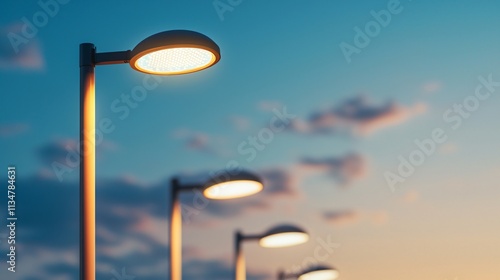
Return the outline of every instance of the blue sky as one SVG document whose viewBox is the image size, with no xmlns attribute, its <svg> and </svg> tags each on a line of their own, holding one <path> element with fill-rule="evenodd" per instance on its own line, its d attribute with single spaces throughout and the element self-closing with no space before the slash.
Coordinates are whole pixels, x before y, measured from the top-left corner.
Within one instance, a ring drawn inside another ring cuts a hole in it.
<svg viewBox="0 0 500 280">
<path fill-rule="evenodd" d="M 53 162 L 67 164 L 66 155 L 76 150 L 79 126 L 79 91 L 78 44 L 91 41 L 100 52 L 130 50 L 145 37 L 164 30 L 187 29 L 206 34 L 221 47 L 222 60 L 210 69 L 189 75 L 157 78 L 158 85 L 124 117 L 113 104 L 124 105 L 122 98 L 150 77 L 125 65 L 100 66 L 96 68 L 97 120 L 110 119 L 115 130 L 104 135 L 102 144 L 97 147 L 98 257 L 99 277 L 110 279 L 123 268 L 137 279 L 164 279 L 168 270 L 166 200 L 169 178 L 174 175 L 195 176 L 223 168 L 229 161 L 236 160 L 242 167 L 259 173 L 266 181 L 266 191 L 251 198 L 226 203 L 212 202 L 184 224 L 184 279 L 230 279 L 232 234 L 237 227 L 247 232 L 260 232 L 283 221 L 301 225 L 311 232 L 311 241 L 302 246 L 269 252 L 255 244 L 244 244 L 249 274 L 253 279 L 273 279 L 278 268 L 290 270 L 303 264 L 322 240 L 330 238 L 340 245 L 323 262 L 339 267 L 342 279 L 476 279 L 491 280 L 499 274 L 498 210 L 499 134 L 494 121 L 498 117 L 500 69 L 499 55 L 500 41 L 494 29 L 500 22 L 498 1 L 326 1 L 243 1 L 220 15 L 215 5 L 229 5 L 229 1 L 128 1 L 116 2 L 82 1 L 55 2 L 58 8 L 19 48 L 19 54 L 9 38 L 22 32 L 25 18 L 33 24 L 44 10 L 38 2 L 0 4 L 0 80 L 2 84 L 0 120 L 0 160 L 2 169 L 13 163 L 17 168 L 19 218 L 25 221 L 19 228 L 19 272 L 9 273 L 4 261 L 0 266 L 2 279 L 75 279 L 77 268 L 78 168 L 58 178 L 52 167 Z M 251 147 L 249 137 L 260 137 L 278 111 L 294 115 L 286 129 L 276 133 L 252 161 L 238 146 Z M 437 144 L 408 177 L 397 172 L 402 160 L 422 152 L 414 142 L 430 138 L 435 129 L 443 131 L 446 140 Z M 386 26 L 379 25 L 364 47 L 356 45 L 357 27 L 364 31 L 375 20 L 373 13 L 391 14 Z M 360 50 L 346 58 L 340 46 L 344 42 Z M 390 173 L 405 179 L 392 189 L 386 178 Z M 454 104 L 462 104 L 467 110 L 454 130 L 459 115 Z M 491 94 L 480 100 L 475 93 L 479 85 L 481 94 Z M 183 201 L 188 207 L 192 198 L 186 196 Z M 1 242 L 2 256 L 8 248 Z M 390 13 L 391 7 L 398 7 L 398 13 Z M 493 80 L 488 88 L 482 80 Z"/>
</svg>

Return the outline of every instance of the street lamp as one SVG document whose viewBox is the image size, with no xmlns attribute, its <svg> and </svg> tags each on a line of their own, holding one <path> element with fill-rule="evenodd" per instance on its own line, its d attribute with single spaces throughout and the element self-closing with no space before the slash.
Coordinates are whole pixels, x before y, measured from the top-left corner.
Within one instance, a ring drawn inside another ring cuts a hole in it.
<svg viewBox="0 0 500 280">
<path fill-rule="evenodd" d="M 286 274 L 281 271 L 278 275 L 278 280 L 294 279 L 303 280 L 336 280 L 339 276 L 339 272 L 334 268 L 329 266 L 319 265 L 305 270 L 298 274 Z"/>
<path fill-rule="evenodd" d="M 256 235 L 243 235 L 239 230 L 235 234 L 235 247 L 234 260 L 235 268 L 234 272 L 235 280 L 246 280 L 246 272 L 245 259 L 242 251 L 241 244 L 243 241 L 258 240 L 261 247 L 270 248 L 276 248 L 287 247 L 301 244 L 307 242 L 310 236 L 301 228 L 291 225 L 280 225 L 269 230 L 262 234 Z"/>
<path fill-rule="evenodd" d="M 179 179 L 175 178 L 171 179 L 170 210 L 169 242 L 170 250 L 170 280 L 182 280 L 182 226 L 181 207 L 179 197 L 179 192 L 200 191 L 207 198 L 217 200 L 234 199 L 249 196 L 259 192 L 263 189 L 263 185 L 261 179 L 257 176 L 251 173 L 245 171 L 241 171 L 236 174 L 228 174 L 223 178 L 212 178 L 201 184 L 180 184 Z"/>
<path fill-rule="evenodd" d="M 97 53 L 95 45 L 91 43 L 80 44 L 80 55 L 79 59 L 80 73 L 80 214 L 81 235 L 80 240 L 80 280 L 95 280 L 95 130 L 95 66 L 102 65 L 129 63 L 133 69 L 149 74 L 166 75 L 174 75 L 191 73 L 205 69 L 220 61 L 220 49 L 211 39 L 199 33 L 185 30 L 174 30 L 155 34 L 142 41 L 132 50 L 112 52 Z"/>
</svg>

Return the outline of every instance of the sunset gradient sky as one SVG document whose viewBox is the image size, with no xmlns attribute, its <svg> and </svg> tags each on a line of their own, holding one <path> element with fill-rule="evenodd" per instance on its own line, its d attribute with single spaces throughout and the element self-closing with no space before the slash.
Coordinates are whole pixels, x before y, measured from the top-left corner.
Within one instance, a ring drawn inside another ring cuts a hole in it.
<svg viewBox="0 0 500 280">
<path fill-rule="evenodd" d="M 79 87 L 78 44 L 91 41 L 101 52 L 129 50 L 145 37 L 161 31 L 177 29 L 195 30 L 212 38 L 221 48 L 222 60 L 212 68 L 191 75 L 153 78 L 122 65 L 96 67 L 96 120 L 110 120 L 113 130 L 103 134 L 97 149 L 97 259 L 98 279 L 116 279 L 124 271 L 137 280 L 165 280 L 168 272 L 168 240 L 167 197 L 170 177 L 178 175 L 185 180 L 196 180 L 224 168 L 229 161 L 260 174 L 267 184 L 264 193 L 232 201 L 211 201 L 196 209 L 192 194 L 184 195 L 184 275 L 183 279 L 231 279 L 233 234 L 237 228 L 248 234 L 259 233 L 282 222 L 300 225 L 309 231 L 312 239 L 302 246 L 280 249 L 261 249 L 257 243 L 244 243 L 249 280 L 275 279 L 278 269 L 294 271 L 315 257 L 318 246 L 327 252 L 322 262 L 337 267 L 343 280 L 498 280 L 500 275 L 500 187 L 500 133 L 494 120 L 500 116 L 500 38 L 498 34 L 500 1 L 429 1 L 393 0 L 337 1 L 243 1 L 237 5 L 238 1 L 60 1 L 40 0 L 58 4 L 44 24 L 24 36 L 26 21 L 33 23 L 44 9 L 37 1 L 4 1 L 0 6 L 0 105 L 0 178 L 6 183 L 7 165 L 17 166 L 18 256 L 17 273 L 7 272 L 6 226 L 0 226 L 0 279 L 38 280 L 43 279 L 66 280 L 78 279 L 78 166 L 67 163 L 78 152 L 79 118 Z M 276 114 L 291 114 L 283 130 L 264 136 Z M 156 83 L 142 100 L 129 99 L 135 87 L 143 84 L 145 79 Z M 371 23 L 395 4 L 398 8 L 383 25 Z M 0 220 L 6 223 L 6 191 L 1 191 Z M 340 46 L 343 42 L 358 49 L 347 60 Z M 358 47 L 366 26 L 378 26 Z M 434 146 L 426 155 L 414 141 Z M 23 43 L 12 45 L 12 34 L 25 37 Z M 54 171 L 55 161 L 67 167 L 63 173 Z M 395 175 L 401 179 L 391 187 L 386 178 Z M 431 140 L 436 129 L 440 134 L 441 143 Z M 324 249 L 325 242 L 337 245 L 334 249 Z"/>
</svg>

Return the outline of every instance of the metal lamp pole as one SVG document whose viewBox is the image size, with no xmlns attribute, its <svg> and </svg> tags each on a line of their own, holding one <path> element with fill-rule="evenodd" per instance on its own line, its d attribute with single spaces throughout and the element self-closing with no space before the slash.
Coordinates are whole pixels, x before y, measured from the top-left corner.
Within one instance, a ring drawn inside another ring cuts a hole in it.
<svg viewBox="0 0 500 280">
<path fill-rule="evenodd" d="M 264 234 L 248 235 L 243 235 L 240 231 L 236 231 L 234 236 L 235 240 L 234 255 L 234 280 L 246 280 L 246 274 L 245 261 L 241 246 L 243 241 L 258 240 L 262 247 L 273 248 L 287 247 L 301 244 L 307 241 L 309 237 L 307 233 L 299 227 L 291 225 L 278 225 L 263 233 Z M 291 237 L 293 238 L 287 240 L 286 236 Z M 283 239 L 287 241 L 283 243 Z M 281 242 L 278 240 L 281 239 Z"/>
<path fill-rule="evenodd" d="M 261 191 L 263 187 L 262 181 L 258 176 L 246 171 L 241 170 L 236 173 L 230 174 L 225 174 L 222 178 L 218 177 L 212 177 L 205 182 L 200 184 L 180 184 L 177 178 L 171 180 L 170 207 L 169 211 L 170 225 L 169 231 L 170 245 L 170 280 L 181 280 L 182 272 L 182 228 L 181 205 L 179 201 L 179 193 L 188 191 L 199 192 L 200 195 L 208 199 L 225 200 L 239 198 L 251 195 Z M 236 241 L 236 248 L 240 253 L 240 242 L 244 239 L 252 238 L 239 234 Z M 239 253 L 237 253 L 241 259 L 244 257 Z M 244 261 L 242 260 L 243 264 L 242 266 L 244 270 Z"/>
<path fill-rule="evenodd" d="M 95 130 L 95 90 L 94 71 L 95 65 L 94 60 L 95 48 L 93 44 L 80 44 L 80 146 L 80 231 L 80 279 L 85 280 L 91 280 L 95 279 L 95 147 L 94 143 L 87 143 L 85 137 L 85 132 Z"/>
<path fill-rule="evenodd" d="M 143 40 L 132 50 L 112 52 L 97 53 L 95 45 L 91 43 L 84 43 L 80 45 L 79 53 L 80 79 L 80 232 L 80 280 L 95 280 L 95 274 L 95 76 L 94 71 L 96 65 L 104 65 L 130 63 L 131 68 L 144 73 L 162 75 L 178 75 L 191 73 L 203 70 L 212 66 L 220 60 L 220 50 L 216 43 L 206 36 L 197 32 L 186 30 L 172 30 L 155 34 Z M 180 269 L 175 275 L 171 280 L 180 280 Z M 171 209 L 177 209 L 177 204 L 173 204 Z M 176 263 L 175 267 L 179 267 L 181 263 Z M 173 234 L 172 238 L 181 237 Z"/>
<path fill-rule="evenodd" d="M 259 240 L 263 235 L 243 235 L 240 231 L 236 231 L 234 237 L 235 241 L 234 250 L 234 268 L 235 266 L 234 275 L 234 280 L 246 280 L 246 267 L 245 258 L 242 249 L 242 241 Z"/>
<path fill-rule="evenodd" d="M 130 51 L 101 53 L 97 53 L 94 44 L 88 43 L 84 43 L 80 45 L 80 150 L 80 246 L 80 279 L 85 280 L 95 280 L 95 135 L 95 75 L 94 71 L 96 65 L 128 63 L 130 56 Z"/>
<path fill-rule="evenodd" d="M 169 242 L 170 249 L 169 253 L 170 261 L 170 280 L 182 280 L 182 214 L 181 204 L 179 200 L 179 193 L 199 190 L 199 191 L 203 190 L 204 186 L 200 184 L 186 185 L 181 185 L 176 177 L 171 180 L 169 219 L 170 223 L 169 230 Z"/>
</svg>

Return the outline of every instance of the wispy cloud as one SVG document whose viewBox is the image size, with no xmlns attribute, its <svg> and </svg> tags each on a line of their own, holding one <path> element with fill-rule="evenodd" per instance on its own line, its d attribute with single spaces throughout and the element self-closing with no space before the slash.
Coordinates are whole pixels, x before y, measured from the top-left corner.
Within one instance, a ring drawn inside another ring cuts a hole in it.
<svg viewBox="0 0 500 280">
<path fill-rule="evenodd" d="M 10 69 L 40 70 L 44 68 L 44 58 L 43 58 L 39 41 L 35 37 L 28 42 L 19 47 L 18 52 L 15 51 L 9 39 L 8 34 L 12 32 L 19 32 L 22 27 L 22 24 L 14 24 L 0 29 L 0 69 Z"/>
<path fill-rule="evenodd" d="M 264 183 L 266 187 L 266 193 L 269 195 L 275 196 L 294 197 L 298 197 L 299 195 L 297 188 L 298 182 L 298 178 L 288 171 L 284 169 L 276 168 L 271 168 L 260 171 L 260 175 L 264 178 Z"/>
<path fill-rule="evenodd" d="M 72 160 L 78 161 L 78 153 L 79 149 L 77 140 L 72 139 L 58 139 L 51 141 L 38 148 L 37 153 L 39 159 L 46 165 L 50 166 L 53 162 L 57 162 L 65 164 L 68 157 L 72 157 Z"/>
<path fill-rule="evenodd" d="M 361 218 L 361 213 L 357 211 L 351 210 L 338 210 L 336 211 L 327 211 L 323 213 L 322 214 L 322 218 L 326 221 L 336 226 L 346 226 L 358 223 Z"/>
<path fill-rule="evenodd" d="M 354 154 L 349 154 L 344 156 L 319 159 L 305 159 L 299 163 L 293 164 L 288 168 L 271 167 L 262 169 L 257 172 L 263 179 L 265 187 L 262 194 L 245 198 L 234 200 L 230 200 L 220 203 L 216 201 L 208 203 L 202 210 L 204 214 L 209 214 L 216 218 L 224 218 L 233 217 L 271 210 L 276 204 L 276 199 L 285 199 L 289 201 L 299 200 L 303 198 L 300 184 L 305 177 L 323 173 L 332 178 L 338 185 L 343 187 L 348 186 L 354 181 L 362 178 L 366 175 L 368 167 L 366 159 L 360 155 Z M 182 195 L 181 201 L 188 207 L 192 207 L 196 193 Z M 190 177 L 199 179 L 208 177 L 198 174 L 185 177 L 185 180 Z M 211 224 L 198 225 L 196 226 L 207 227 L 213 226 Z M 202 212 L 195 209 L 191 209 L 192 213 Z"/>
<path fill-rule="evenodd" d="M 318 158 L 306 157 L 300 160 L 299 167 L 306 172 L 323 172 L 333 177 L 337 182 L 343 186 L 347 186 L 354 181 L 365 177 L 368 172 L 368 161 L 362 156 L 356 153 L 352 153 L 344 156 L 334 156 L 322 158 Z"/>
<path fill-rule="evenodd" d="M 425 83 L 422 85 L 422 89 L 425 93 L 429 93 L 428 94 L 437 92 L 442 89 L 443 85 L 441 82 L 437 81 L 430 81 Z"/>
<path fill-rule="evenodd" d="M 221 136 L 212 136 L 207 133 L 183 128 L 175 131 L 171 134 L 172 137 L 181 141 L 184 147 L 189 150 L 205 153 L 209 155 L 220 157 L 227 157 L 230 153 L 226 148 L 226 139 Z"/>
<path fill-rule="evenodd" d="M 387 223 L 389 219 L 388 213 L 384 210 L 347 210 L 326 210 L 321 213 L 321 217 L 324 221 L 337 227 L 344 227 L 353 226 L 361 223 L 362 222 L 368 223 L 374 225 L 383 225 Z"/>
<path fill-rule="evenodd" d="M 168 239 L 166 233 L 168 228 L 167 209 L 168 181 L 151 184 L 143 184 L 136 181 L 119 178 L 96 181 L 96 217 L 97 279 L 112 279 L 112 270 L 120 271 L 124 263 L 133 263 L 132 267 L 126 267 L 127 274 L 142 279 L 164 279 L 168 272 Z M 35 177 L 23 178 L 23 183 L 34 187 L 28 188 L 20 188 L 18 194 L 29 207 L 18 208 L 18 216 L 23 217 L 23 227 L 18 233 L 25 254 L 24 263 L 35 269 L 25 270 L 19 273 L 24 279 L 76 279 L 78 274 L 78 257 L 79 207 L 77 202 L 79 194 L 78 180 L 61 182 L 53 178 Z M 232 266 L 228 260 L 215 260 L 203 258 L 194 248 L 186 247 L 186 261 L 184 265 L 184 278 L 189 280 L 202 279 L 231 279 Z M 249 279 L 265 279 L 265 274 L 249 271 Z M 29 212 L 37 208 L 37 216 Z"/>
<path fill-rule="evenodd" d="M 244 131 L 248 130 L 251 126 L 251 122 L 248 118 L 241 116 L 231 115 L 228 119 L 231 125 L 238 131 Z"/>
<path fill-rule="evenodd" d="M 276 199 L 290 199 L 292 200 L 301 198 L 297 184 L 299 179 L 291 172 L 285 169 L 275 168 L 266 168 L 257 172 L 263 179 L 265 187 L 262 193 L 258 197 L 254 196 L 233 200 L 224 201 L 224 204 L 217 201 L 211 201 L 200 211 L 196 209 L 191 209 L 192 213 L 202 212 L 220 218 L 236 217 L 242 215 L 248 215 L 256 212 L 260 212 L 270 210 L 275 204 Z M 196 193 L 190 193 L 182 196 L 181 200 L 186 207 L 191 207 L 196 203 L 193 203 Z M 205 224 L 201 226 L 211 226 L 211 224 Z M 205 176 L 195 176 L 202 179 Z"/>
<path fill-rule="evenodd" d="M 297 119 L 292 122 L 290 129 L 295 132 L 305 134 L 325 134 L 348 133 L 361 136 L 370 134 L 382 129 L 400 124 L 425 111 L 427 107 L 422 103 L 418 103 L 411 106 L 405 106 L 393 101 L 389 101 L 381 104 L 376 103 L 367 97 L 361 95 L 345 100 L 337 105 L 325 110 L 314 111 L 305 119 Z"/>
<path fill-rule="evenodd" d="M 75 139 L 63 138 L 55 139 L 51 141 L 46 143 L 37 149 L 36 153 L 40 161 L 46 166 L 50 167 L 52 163 L 57 162 L 71 168 L 77 167 L 79 163 L 79 142 Z M 117 148 L 117 144 L 108 140 L 100 142 L 96 147 L 97 153 L 97 159 L 102 158 L 104 152 L 111 151 L 115 151 Z"/>
<path fill-rule="evenodd" d="M 13 123 L 11 124 L 0 124 L 0 137 L 5 138 L 17 136 L 26 132 L 29 130 L 29 125 L 21 123 Z"/>
</svg>

